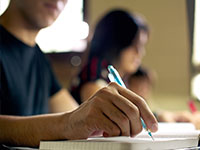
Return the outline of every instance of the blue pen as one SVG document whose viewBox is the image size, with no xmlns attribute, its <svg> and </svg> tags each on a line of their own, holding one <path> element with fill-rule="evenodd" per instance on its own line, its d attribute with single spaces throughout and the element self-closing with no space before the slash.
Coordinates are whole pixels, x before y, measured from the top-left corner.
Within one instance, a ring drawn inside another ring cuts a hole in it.
<svg viewBox="0 0 200 150">
<path fill-rule="evenodd" d="M 115 68 L 111 65 L 109 65 L 108 68 L 109 72 L 108 77 L 111 82 L 115 82 L 122 86 L 122 87 L 126 88 L 126 87 L 119 74 Z M 148 134 L 152 139 L 154 142 L 154 139 L 151 133 L 144 122 L 142 118 L 141 117 L 141 122 L 143 127 L 148 133 Z"/>
</svg>

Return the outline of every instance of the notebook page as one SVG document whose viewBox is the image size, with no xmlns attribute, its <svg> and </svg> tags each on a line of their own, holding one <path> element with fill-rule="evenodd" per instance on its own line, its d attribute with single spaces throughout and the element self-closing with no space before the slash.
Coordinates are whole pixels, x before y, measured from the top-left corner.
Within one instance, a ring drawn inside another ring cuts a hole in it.
<svg viewBox="0 0 200 150">
<path fill-rule="evenodd" d="M 53 141 L 41 142 L 40 149 L 44 148 L 48 150 L 63 150 L 67 149 L 72 150 L 121 150 L 149 149 L 160 150 L 164 148 L 172 149 L 185 147 L 190 146 L 197 146 L 198 143 L 199 131 L 195 130 L 194 126 L 192 124 L 186 123 L 159 123 L 159 128 L 158 132 L 154 133 L 152 133 L 155 140 L 156 141 L 152 141 L 147 132 L 143 130 L 140 134 L 133 138 L 129 137 L 122 136 L 116 137 L 110 137 L 106 138 L 102 137 L 97 137 L 89 138 L 86 140 L 82 140 L 62 141 Z"/>
</svg>

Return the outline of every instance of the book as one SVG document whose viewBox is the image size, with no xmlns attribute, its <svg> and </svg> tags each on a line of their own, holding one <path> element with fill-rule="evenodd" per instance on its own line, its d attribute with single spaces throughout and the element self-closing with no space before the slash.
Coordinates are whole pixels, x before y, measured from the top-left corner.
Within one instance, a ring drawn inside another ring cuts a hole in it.
<svg viewBox="0 0 200 150">
<path fill-rule="evenodd" d="M 153 141 L 148 135 L 146 131 L 143 131 L 135 137 L 134 138 L 122 136 L 114 137 L 110 137 L 106 138 L 102 137 L 97 137 L 89 138 L 86 140 L 80 140 L 58 141 L 41 141 L 40 144 L 40 150 L 95 150 L 158 150 L 175 149 L 179 149 L 191 147 L 197 147 L 198 145 L 200 132 L 197 130 L 195 130 L 195 128 L 192 124 L 188 123 L 159 123 L 159 129 L 156 133 L 152 133 L 155 140 Z"/>
</svg>

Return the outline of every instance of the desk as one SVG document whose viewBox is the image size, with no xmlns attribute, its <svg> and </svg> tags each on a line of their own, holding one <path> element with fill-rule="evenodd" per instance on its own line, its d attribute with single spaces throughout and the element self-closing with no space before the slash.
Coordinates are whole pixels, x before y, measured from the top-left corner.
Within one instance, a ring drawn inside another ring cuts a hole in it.
<svg viewBox="0 0 200 150">
<path fill-rule="evenodd" d="M 24 147 L 11 147 L 3 145 L 4 146 L 0 146 L 0 150 L 40 150 L 38 148 L 34 148 Z M 178 149 L 175 150 L 200 150 L 200 146 L 199 147 L 195 147 L 191 148 L 193 147 L 190 148 Z"/>
</svg>

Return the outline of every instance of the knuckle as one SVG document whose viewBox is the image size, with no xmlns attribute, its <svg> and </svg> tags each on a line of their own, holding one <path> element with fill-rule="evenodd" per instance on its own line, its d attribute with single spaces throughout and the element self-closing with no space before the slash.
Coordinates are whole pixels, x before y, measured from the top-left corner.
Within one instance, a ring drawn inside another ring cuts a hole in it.
<svg viewBox="0 0 200 150">
<path fill-rule="evenodd" d="M 134 100 L 136 104 L 140 106 L 145 104 L 146 105 L 147 105 L 145 99 L 138 95 L 137 94 Z"/>
<path fill-rule="evenodd" d="M 108 96 L 106 97 L 112 97 L 118 95 L 118 92 L 115 90 L 108 87 L 105 87 L 103 88 L 98 91 L 98 95 L 102 97 Z"/>
<path fill-rule="evenodd" d="M 101 105 L 103 102 L 103 100 L 101 96 L 95 95 L 93 98 L 92 102 L 91 103 L 92 107 L 91 105 L 90 111 L 94 111 L 93 110 L 98 108 L 100 105 L 101 107 Z"/>
<path fill-rule="evenodd" d="M 114 82 L 110 82 L 108 85 L 108 86 L 113 87 L 117 87 L 118 85 L 118 84 Z"/>
<path fill-rule="evenodd" d="M 107 94 L 105 95 L 111 94 L 111 92 L 109 88 L 108 87 L 104 87 L 98 91 L 98 94 L 100 95 L 104 94 L 103 95 Z"/>
<path fill-rule="evenodd" d="M 99 103 L 100 102 L 101 104 L 102 98 L 98 96 L 95 96 L 93 102 L 93 104 L 97 105 L 94 103 Z"/>
<path fill-rule="evenodd" d="M 127 107 L 129 114 L 128 114 L 131 118 L 135 118 L 141 115 L 140 114 L 139 108 L 133 105 L 131 107 Z"/>
</svg>

